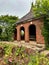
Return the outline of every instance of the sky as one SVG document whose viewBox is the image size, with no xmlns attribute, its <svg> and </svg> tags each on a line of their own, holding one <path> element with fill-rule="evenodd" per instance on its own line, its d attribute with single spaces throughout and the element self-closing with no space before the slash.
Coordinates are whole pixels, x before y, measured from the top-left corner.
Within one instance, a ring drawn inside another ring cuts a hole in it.
<svg viewBox="0 0 49 65">
<path fill-rule="evenodd" d="M 33 2 L 35 2 L 35 0 L 0 0 L 0 15 L 5 15 L 9 14 L 7 15 L 18 16 L 20 18 L 30 11 L 32 1 Z"/>
</svg>

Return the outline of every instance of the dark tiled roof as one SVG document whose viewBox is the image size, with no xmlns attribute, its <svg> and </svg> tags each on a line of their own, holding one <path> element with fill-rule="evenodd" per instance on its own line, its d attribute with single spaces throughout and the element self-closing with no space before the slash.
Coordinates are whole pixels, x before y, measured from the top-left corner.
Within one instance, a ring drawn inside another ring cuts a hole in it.
<svg viewBox="0 0 49 65">
<path fill-rule="evenodd" d="M 20 19 L 19 20 L 19 21 L 15 23 L 17 24 L 22 23 L 23 21 L 23 23 L 28 20 L 34 18 L 34 16 L 32 10 L 29 11 L 31 12 L 29 12 L 24 16 Z"/>
</svg>

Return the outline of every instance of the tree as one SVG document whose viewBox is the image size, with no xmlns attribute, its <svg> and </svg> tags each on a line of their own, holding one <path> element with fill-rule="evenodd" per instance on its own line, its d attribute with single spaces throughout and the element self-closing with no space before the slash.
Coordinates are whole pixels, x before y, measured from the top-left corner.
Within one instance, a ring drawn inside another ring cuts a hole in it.
<svg viewBox="0 0 49 65">
<path fill-rule="evenodd" d="M 3 16 L 4 15 L 0 16 L 0 40 L 5 41 L 12 41 L 13 39 L 15 26 L 14 25 L 18 19 L 18 17 L 14 16 L 9 16 L 7 15 Z M 2 27 L 2 31 L 1 29 Z"/>
<path fill-rule="evenodd" d="M 43 31 L 42 29 L 45 41 L 46 47 L 49 47 L 49 0 L 36 0 L 36 2 L 33 8 L 32 8 L 34 12 L 35 16 L 35 17 L 44 16 L 43 20 L 44 20 L 43 24 L 44 23 L 43 27 Z"/>
<path fill-rule="evenodd" d="M 33 10 L 36 15 L 35 16 L 48 15 L 49 15 L 49 0 L 36 0 L 34 7 L 32 7 Z"/>
</svg>

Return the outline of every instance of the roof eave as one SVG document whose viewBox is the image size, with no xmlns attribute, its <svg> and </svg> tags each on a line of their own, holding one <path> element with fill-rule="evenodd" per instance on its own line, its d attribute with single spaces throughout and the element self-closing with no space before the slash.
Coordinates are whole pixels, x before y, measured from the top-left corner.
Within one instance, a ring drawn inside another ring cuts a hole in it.
<svg viewBox="0 0 49 65">
<path fill-rule="evenodd" d="M 40 19 L 44 17 L 45 16 L 42 16 L 38 17 L 30 18 L 30 19 L 19 22 L 16 23 L 16 26 L 20 24 L 22 24 L 32 21 Z M 24 23 L 24 21 L 25 21 L 25 22 Z"/>
</svg>

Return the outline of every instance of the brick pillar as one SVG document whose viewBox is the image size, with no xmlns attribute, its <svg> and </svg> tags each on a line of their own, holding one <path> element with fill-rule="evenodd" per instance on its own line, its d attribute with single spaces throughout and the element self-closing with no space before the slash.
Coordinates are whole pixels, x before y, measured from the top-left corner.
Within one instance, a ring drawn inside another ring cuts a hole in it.
<svg viewBox="0 0 49 65">
<path fill-rule="evenodd" d="M 20 41 L 20 28 L 17 28 L 17 41 Z"/>
<path fill-rule="evenodd" d="M 14 32 L 14 40 L 17 40 L 17 33 L 17 29 L 15 29 L 16 32 Z"/>
<path fill-rule="evenodd" d="M 40 27 L 37 27 L 36 32 L 36 39 L 37 43 L 44 43 L 44 38 L 41 31 Z"/>
<path fill-rule="evenodd" d="M 25 30 L 25 41 L 28 42 L 29 42 L 29 34 L 28 27 L 26 27 Z"/>
</svg>

